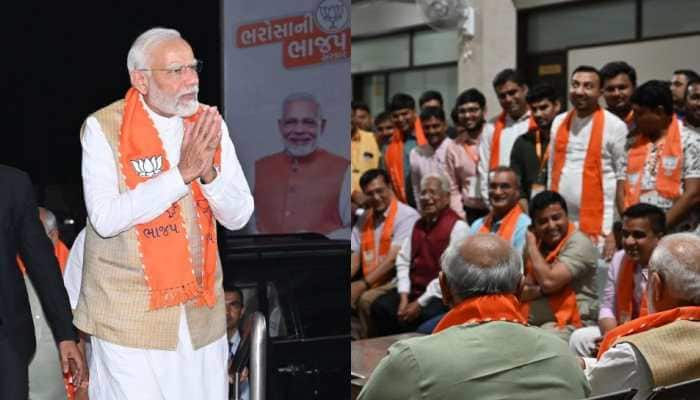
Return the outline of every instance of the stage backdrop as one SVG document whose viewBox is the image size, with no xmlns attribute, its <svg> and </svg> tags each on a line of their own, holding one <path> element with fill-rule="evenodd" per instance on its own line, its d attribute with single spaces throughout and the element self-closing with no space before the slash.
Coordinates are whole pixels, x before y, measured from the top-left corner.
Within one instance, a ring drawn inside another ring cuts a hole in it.
<svg viewBox="0 0 700 400">
<path fill-rule="evenodd" d="M 350 238 L 346 223 L 349 218 L 349 141 L 351 85 L 350 72 L 350 0 L 284 0 L 231 1 L 222 0 L 223 100 L 224 113 L 237 153 L 256 199 L 256 213 L 246 231 L 262 233 L 320 232 L 336 238 Z M 283 108 L 283 101 L 288 98 L 287 107 Z M 314 99 L 321 107 L 316 111 Z"/>
</svg>

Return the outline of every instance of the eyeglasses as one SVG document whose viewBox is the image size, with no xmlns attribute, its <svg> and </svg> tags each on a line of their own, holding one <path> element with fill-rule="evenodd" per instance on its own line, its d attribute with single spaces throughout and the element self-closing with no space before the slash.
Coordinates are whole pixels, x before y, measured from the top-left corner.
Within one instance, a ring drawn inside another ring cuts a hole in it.
<svg viewBox="0 0 700 400">
<path fill-rule="evenodd" d="M 168 76 L 180 78 L 186 71 L 193 72 L 200 74 L 203 68 L 203 60 L 195 60 L 194 63 L 188 65 L 174 66 L 169 68 L 149 69 L 137 69 L 140 71 L 161 71 L 165 72 Z"/>
</svg>

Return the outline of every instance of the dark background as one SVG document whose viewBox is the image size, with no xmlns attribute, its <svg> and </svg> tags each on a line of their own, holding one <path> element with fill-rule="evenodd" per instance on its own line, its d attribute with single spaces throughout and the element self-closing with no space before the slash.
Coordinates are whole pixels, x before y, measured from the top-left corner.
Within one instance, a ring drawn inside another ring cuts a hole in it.
<svg viewBox="0 0 700 400">
<path fill-rule="evenodd" d="M 124 96 L 129 86 L 126 57 L 131 44 L 140 33 L 154 26 L 162 26 L 177 29 L 192 46 L 196 57 L 206 62 L 200 78 L 200 101 L 209 104 L 221 105 L 221 50 L 219 1 L 152 0 L 148 1 L 44 1 L 21 1 L 2 4 L 3 22 L 0 27 L 3 59 L 2 88 L 2 139 L 0 146 L 0 163 L 17 167 L 29 173 L 35 186 L 39 202 L 56 212 L 59 217 L 73 217 L 81 227 L 84 223 L 84 206 L 82 201 L 80 127 L 90 113 Z"/>
</svg>

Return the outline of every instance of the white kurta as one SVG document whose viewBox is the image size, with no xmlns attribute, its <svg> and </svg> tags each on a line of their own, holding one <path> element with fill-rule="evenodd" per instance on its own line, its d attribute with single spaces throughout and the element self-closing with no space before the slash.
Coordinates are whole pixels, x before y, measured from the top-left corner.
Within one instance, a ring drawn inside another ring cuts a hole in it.
<svg viewBox="0 0 700 400">
<path fill-rule="evenodd" d="M 600 395 L 629 388 L 639 389 L 633 400 L 642 400 L 647 398 L 654 386 L 652 374 L 644 357 L 631 344 L 622 342 L 611 348 L 598 360 L 591 358 L 584 358 L 586 366 L 585 373 L 591 385 L 592 395 Z"/>
<path fill-rule="evenodd" d="M 90 366 L 90 399 L 140 399 L 195 400 L 226 399 L 228 393 L 227 364 L 228 348 L 225 334 L 218 340 L 198 350 L 193 349 L 183 306 L 181 313 L 178 345 L 175 351 L 130 348 L 113 344 L 96 337 L 92 337 L 93 355 Z M 80 139 L 83 147 L 82 170 L 85 200 L 89 219 L 98 234 L 104 237 L 113 237 L 137 225 L 154 219 L 189 191 L 177 169 L 184 132 L 183 118 L 177 117 L 166 118 L 154 113 L 144 105 L 158 132 L 171 168 L 126 192 L 119 193 L 117 166 L 111 149 L 97 120 L 93 117 L 87 118 L 84 136 Z M 218 222 L 228 229 L 239 229 L 245 225 L 253 211 L 253 200 L 226 126 L 222 121 L 221 166 L 219 174 L 212 182 L 201 187 Z"/>
<path fill-rule="evenodd" d="M 517 138 L 528 131 L 529 124 L 530 112 L 526 111 L 518 120 L 514 120 L 506 113 L 505 124 L 501 134 L 499 150 L 499 166 L 510 166 L 510 158 L 512 148 Z M 485 124 L 483 129 L 479 147 L 479 158 L 478 171 L 480 178 L 480 197 L 488 203 L 488 174 L 490 170 L 491 149 L 495 131 L 495 125 L 497 117 L 489 124 Z"/>
<path fill-rule="evenodd" d="M 569 219 L 578 225 L 583 183 L 583 170 L 592 128 L 593 114 L 585 118 L 579 118 L 575 115 L 572 119 L 566 153 L 566 159 L 560 176 L 559 193 L 566 199 Z M 604 204 L 604 212 L 602 226 L 603 234 L 611 233 L 616 210 L 615 203 L 617 176 L 621 171 L 625 155 L 624 146 L 628 129 L 626 124 L 612 113 L 604 110 L 604 122 L 602 144 L 602 172 Z M 553 121 L 551 129 L 552 134 L 551 143 L 555 143 L 559 127 L 568 113 L 560 113 Z M 550 156 L 548 163 L 549 173 L 547 186 L 551 187 L 553 157 Z"/>
</svg>

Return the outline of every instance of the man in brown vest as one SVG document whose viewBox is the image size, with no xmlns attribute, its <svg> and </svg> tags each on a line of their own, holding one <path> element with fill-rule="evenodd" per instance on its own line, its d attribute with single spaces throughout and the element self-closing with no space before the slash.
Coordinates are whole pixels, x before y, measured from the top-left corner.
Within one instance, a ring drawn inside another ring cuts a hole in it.
<svg viewBox="0 0 700 400">
<path fill-rule="evenodd" d="M 278 125 L 284 146 L 284 150 L 257 160 L 255 164 L 255 203 L 257 232 L 265 233 L 315 232 L 346 239 L 349 235 L 350 215 L 350 202 L 349 161 L 318 147 L 321 136 L 324 132 L 326 123 L 319 102 L 313 95 L 306 93 L 295 93 L 290 95 L 283 101 L 282 112 Z"/>
<path fill-rule="evenodd" d="M 597 361 L 587 360 L 587 372 L 594 394 L 602 394 L 631 387 L 639 390 L 634 399 L 646 399 L 650 391 L 657 386 L 674 384 L 700 377 L 700 324 L 700 237 L 687 233 L 667 235 L 660 240 L 649 261 L 649 278 L 647 287 L 648 303 L 650 314 L 619 326 L 608 333 L 601 346 Z"/>
<path fill-rule="evenodd" d="M 74 323 L 81 330 L 91 335 L 92 349 L 90 399 L 226 399 L 228 390 L 226 367 L 228 354 L 222 272 L 217 246 L 216 221 L 229 229 L 238 229 L 245 225 L 253 211 L 253 200 L 225 124 L 215 107 L 200 105 L 197 99 L 200 64 L 187 42 L 174 29 L 153 28 L 140 35 L 129 50 L 127 61 L 131 84 L 125 98 L 97 111 L 87 118 L 81 131 L 83 184 L 88 217 L 85 240 L 83 278 Z"/>
<path fill-rule="evenodd" d="M 381 337 L 403 331 L 413 331 L 423 322 L 447 311 L 440 298 L 427 293 L 431 281 L 437 278 L 440 268 L 440 258 L 448 245 L 457 243 L 467 237 L 468 226 L 449 206 L 450 200 L 449 181 L 445 176 L 436 174 L 427 174 L 421 180 L 419 196 L 421 218 L 413 226 L 411 236 L 405 239 L 396 260 L 397 290 L 392 290 L 378 298 L 372 305 L 372 318 L 377 328 L 377 332 Z"/>
</svg>

